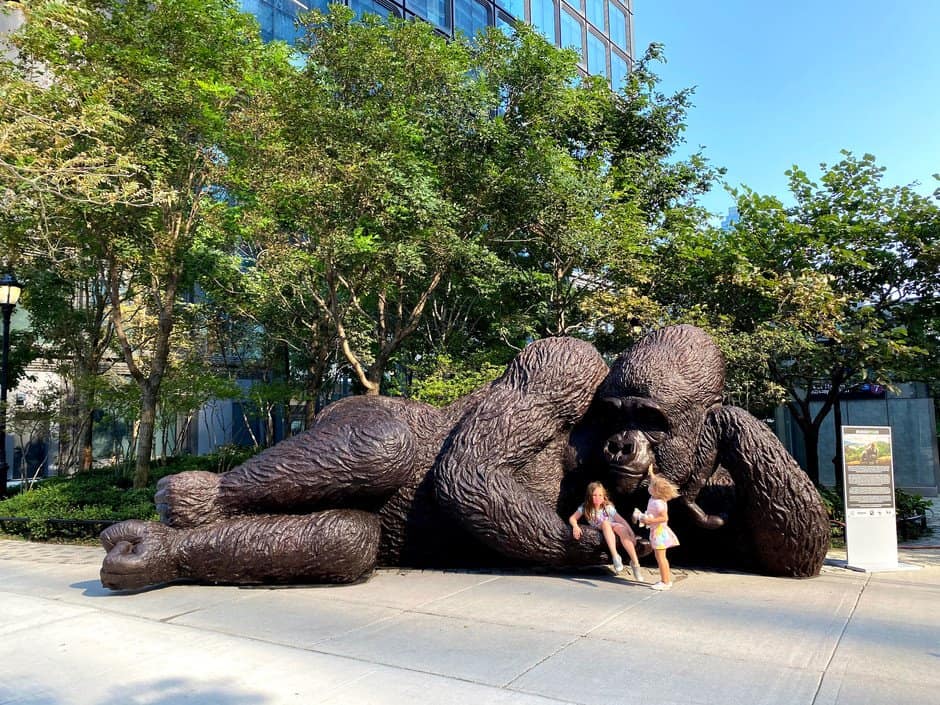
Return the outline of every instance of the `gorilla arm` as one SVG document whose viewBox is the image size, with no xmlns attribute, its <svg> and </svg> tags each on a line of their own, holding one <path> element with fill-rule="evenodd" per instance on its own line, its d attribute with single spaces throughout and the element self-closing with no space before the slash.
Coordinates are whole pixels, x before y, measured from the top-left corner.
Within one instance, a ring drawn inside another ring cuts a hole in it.
<svg viewBox="0 0 940 705">
<path fill-rule="evenodd" d="M 795 577 L 811 577 L 819 573 L 829 546 L 829 527 L 828 518 L 817 491 L 807 475 L 797 464 L 767 426 L 742 409 L 735 407 L 722 407 L 710 416 L 705 435 L 711 435 L 718 448 L 718 460 L 732 475 L 739 501 L 744 511 L 743 521 L 747 532 L 752 538 L 757 558 L 767 574 Z"/>
<path fill-rule="evenodd" d="M 202 582 L 244 584 L 299 582 L 349 583 L 358 579 L 375 567 L 381 527 L 377 515 L 355 510 L 327 510 L 304 516 L 270 515 L 223 519 L 211 525 L 179 530 L 158 523 L 133 520 L 111 526 L 101 534 L 101 541 L 107 553 L 100 572 L 102 585 L 110 589 L 136 589 L 182 579 Z"/>
<path fill-rule="evenodd" d="M 458 424 L 444 448 L 433 471 L 436 495 L 441 506 L 481 541 L 502 555 L 559 567 L 599 563 L 605 550 L 600 532 L 586 528 L 580 542 L 573 539 L 571 529 L 550 504 L 540 500 L 514 478 L 513 470 L 525 465 L 561 434 L 569 434 L 572 426 L 586 411 L 596 388 L 608 370 L 597 352 L 589 344 L 564 337 L 534 342 L 516 358 L 504 376 L 492 384 L 485 399 Z M 560 466 L 544 468 L 546 473 L 559 474 Z"/>
</svg>

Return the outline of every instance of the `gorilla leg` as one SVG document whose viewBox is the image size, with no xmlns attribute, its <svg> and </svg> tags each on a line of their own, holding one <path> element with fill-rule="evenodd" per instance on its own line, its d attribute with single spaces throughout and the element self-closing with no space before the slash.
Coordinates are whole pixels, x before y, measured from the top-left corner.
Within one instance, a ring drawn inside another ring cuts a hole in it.
<svg viewBox="0 0 940 705">
<path fill-rule="evenodd" d="M 184 528 L 209 524 L 232 515 L 303 510 L 314 507 L 341 506 L 352 497 L 359 501 L 388 495 L 411 478 L 416 450 L 414 436 L 410 428 L 395 411 L 395 403 L 385 399 L 358 397 L 336 403 L 307 431 L 266 450 L 227 473 L 189 472 L 165 477 L 159 481 L 155 501 L 162 521 L 171 527 Z"/>
<path fill-rule="evenodd" d="M 102 544 L 107 552 L 101 571 L 101 584 L 111 589 L 136 589 L 180 579 L 190 579 L 202 582 L 243 584 L 296 582 L 300 581 L 342 583 L 355 581 L 375 567 L 380 535 L 380 524 L 377 515 L 355 510 L 329 510 L 308 516 L 262 516 L 224 520 L 210 526 L 177 531 L 155 522 L 127 521 L 108 528 L 101 535 Z"/>
</svg>

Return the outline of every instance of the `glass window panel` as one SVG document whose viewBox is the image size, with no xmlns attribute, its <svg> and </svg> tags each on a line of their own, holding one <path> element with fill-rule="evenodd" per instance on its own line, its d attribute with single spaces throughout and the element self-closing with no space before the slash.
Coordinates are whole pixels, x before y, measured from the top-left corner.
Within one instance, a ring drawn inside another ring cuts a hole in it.
<svg viewBox="0 0 940 705">
<path fill-rule="evenodd" d="M 615 52 L 611 51 L 610 61 L 611 67 L 611 84 L 614 90 L 619 91 L 623 88 L 627 75 L 628 70 L 626 60 Z"/>
<path fill-rule="evenodd" d="M 447 13 L 447 4 L 446 0 L 407 0 L 406 4 L 406 8 L 441 29 L 448 31 L 450 30 L 450 23 Z"/>
<path fill-rule="evenodd" d="M 530 4 L 531 16 L 531 23 L 547 40 L 553 44 L 555 43 L 555 5 L 554 0 L 531 0 Z"/>
<path fill-rule="evenodd" d="M 512 36 L 514 30 L 509 17 L 501 12 L 497 11 L 496 16 L 496 27 L 507 36 Z"/>
<path fill-rule="evenodd" d="M 588 72 L 593 75 L 608 77 L 607 66 L 607 46 L 605 42 L 592 32 L 587 32 L 587 62 Z"/>
<path fill-rule="evenodd" d="M 469 38 L 473 38 L 489 24 L 489 8 L 476 0 L 454 0 L 454 24 L 455 32 L 461 32 Z"/>
<path fill-rule="evenodd" d="M 612 43 L 624 50 L 628 50 L 627 41 L 627 32 L 626 17 L 624 13 L 618 6 L 612 3 L 608 3 L 609 21 L 609 36 Z"/>
<path fill-rule="evenodd" d="M 374 14 L 387 19 L 391 14 L 390 9 L 379 3 L 374 0 L 350 0 L 349 6 L 354 11 L 357 18 L 361 18 L 366 13 Z"/>
<path fill-rule="evenodd" d="M 273 6 L 259 0 L 241 0 L 240 4 L 242 11 L 254 15 L 259 24 L 261 37 L 266 42 L 275 39 L 273 35 Z"/>
<path fill-rule="evenodd" d="M 497 4 L 514 18 L 520 20 L 525 20 L 525 0 L 497 0 Z"/>
<path fill-rule="evenodd" d="M 274 20 L 274 36 L 292 45 L 304 32 L 296 24 L 297 15 L 304 11 L 303 8 L 291 0 L 274 0 L 272 4 L 274 5 L 275 11 L 273 16 Z"/>
<path fill-rule="evenodd" d="M 605 28 L 604 10 L 605 0 L 586 0 L 586 16 L 589 22 L 603 31 Z"/>
<path fill-rule="evenodd" d="M 566 9 L 563 8 L 561 15 L 561 46 L 564 48 L 574 48 L 578 53 L 582 61 L 584 56 L 583 41 L 583 35 L 584 29 L 582 21 Z"/>
</svg>

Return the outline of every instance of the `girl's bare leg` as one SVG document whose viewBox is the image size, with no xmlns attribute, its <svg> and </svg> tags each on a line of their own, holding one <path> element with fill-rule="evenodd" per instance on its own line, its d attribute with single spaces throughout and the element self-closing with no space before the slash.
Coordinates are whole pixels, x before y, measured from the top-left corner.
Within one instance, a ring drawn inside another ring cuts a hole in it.
<svg viewBox="0 0 940 705">
<path fill-rule="evenodd" d="M 630 559 L 631 565 L 638 565 L 638 557 L 635 545 L 635 536 L 630 528 L 621 524 L 615 524 L 612 528 L 619 538 L 624 548 Z"/>
<path fill-rule="evenodd" d="M 656 560 L 659 568 L 661 581 L 665 584 L 671 584 L 671 575 L 670 566 L 666 554 L 666 549 L 655 549 L 654 551 Z"/>
<path fill-rule="evenodd" d="M 600 527 L 613 562 L 615 563 L 619 555 L 617 552 L 615 534 L 610 522 L 606 520 L 602 522 Z"/>
</svg>

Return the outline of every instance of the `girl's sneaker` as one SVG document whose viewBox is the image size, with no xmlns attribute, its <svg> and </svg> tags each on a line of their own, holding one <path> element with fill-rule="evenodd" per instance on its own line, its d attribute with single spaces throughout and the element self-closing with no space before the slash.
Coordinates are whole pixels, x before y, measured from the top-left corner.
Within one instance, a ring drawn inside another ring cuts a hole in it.
<svg viewBox="0 0 940 705">
<path fill-rule="evenodd" d="M 615 554 L 613 557 L 613 567 L 616 573 L 620 573 L 624 569 L 624 565 L 620 556 Z"/>
<path fill-rule="evenodd" d="M 666 583 L 659 581 L 651 586 L 651 589 L 659 591 L 665 591 L 671 589 L 672 586 L 672 582 Z"/>
<path fill-rule="evenodd" d="M 641 573 L 641 569 L 639 564 L 631 564 L 631 570 L 635 581 L 640 582 L 645 582 L 645 581 Z"/>
</svg>

